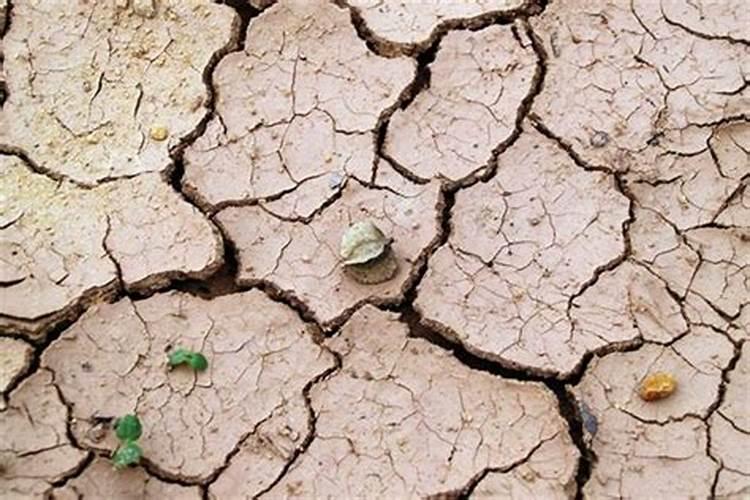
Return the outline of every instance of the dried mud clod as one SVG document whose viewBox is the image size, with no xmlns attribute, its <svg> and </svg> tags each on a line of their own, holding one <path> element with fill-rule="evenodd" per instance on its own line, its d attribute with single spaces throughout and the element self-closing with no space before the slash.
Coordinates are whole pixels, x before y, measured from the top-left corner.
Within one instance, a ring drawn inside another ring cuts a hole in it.
<svg viewBox="0 0 750 500">
<path fill-rule="evenodd" d="M 413 267 L 439 234 L 438 219 L 441 198 L 439 185 L 435 182 L 422 186 L 416 186 L 403 179 L 393 182 L 404 194 L 390 188 L 369 187 L 356 182 L 349 182 L 337 200 L 307 222 L 285 220 L 258 206 L 227 208 L 217 214 L 216 220 L 236 246 L 239 266 L 238 279 L 241 284 L 270 283 L 304 303 L 324 328 L 332 328 L 363 302 L 394 303 L 402 300 L 405 289 L 412 279 Z M 342 228 L 362 219 L 372 220 L 393 242 L 387 256 L 374 267 L 359 274 L 363 279 L 374 282 L 366 286 L 350 278 L 339 256 Z"/>
<path fill-rule="evenodd" d="M 560 499 L 570 494 L 575 475 L 577 451 L 568 438 L 565 421 L 556 413 L 556 399 L 542 384 L 508 381 L 462 366 L 447 352 L 421 339 L 407 339 L 407 327 L 393 315 L 368 306 L 355 313 L 343 327 L 339 335 L 326 341 L 327 346 L 342 357 L 341 369 L 317 384 L 310 390 L 310 399 L 315 418 L 315 438 L 268 493 L 269 497 L 286 496 L 303 498 L 341 495 L 351 498 L 423 498 L 446 491 L 461 491 L 484 478 L 483 491 L 524 491 L 528 488 Z M 248 447 L 235 456 L 230 466 L 211 487 L 210 493 L 219 498 L 252 488 L 256 458 L 261 451 Z"/>
<path fill-rule="evenodd" d="M 739 360 L 734 368 L 729 374 L 723 401 L 709 420 L 710 450 L 711 456 L 718 460 L 720 467 L 714 485 L 714 494 L 720 498 L 738 498 L 750 494 L 750 463 L 746 451 L 750 445 L 750 415 L 747 410 L 747 395 L 750 390 L 750 344 L 744 342 Z"/>
<path fill-rule="evenodd" d="M 9 498 L 25 498 L 40 497 L 50 488 L 50 484 L 62 480 L 77 469 L 84 461 L 86 453 L 72 444 L 66 435 L 67 410 L 55 387 L 53 374 L 47 370 L 39 370 L 21 384 L 12 394 L 7 408 L 0 413 L 0 440 L 3 444 L 0 453 L 0 491 Z"/>
<path fill-rule="evenodd" d="M 359 283 L 367 285 L 377 285 L 391 280 L 398 272 L 398 261 L 390 248 L 386 248 L 381 256 L 368 262 L 362 264 L 345 266 L 345 270 L 346 274 Z"/>
<path fill-rule="evenodd" d="M 385 3 L 371 0 L 349 0 L 343 2 L 353 10 L 354 16 L 353 20 L 368 41 L 372 41 L 379 51 L 387 53 L 412 52 L 422 49 L 429 44 L 440 27 L 476 27 L 513 13 L 525 6 L 523 0 L 472 0 L 460 2 L 389 2 Z"/>
<path fill-rule="evenodd" d="M 207 91 L 203 81 L 203 71 L 213 57 L 231 43 L 234 18 L 231 9 L 200 0 L 164 0 L 139 2 L 14 2 L 9 33 L 4 38 L 5 71 L 9 96 L 0 113 L 0 148 L 23 151 L 45 172 L 56 178 L 66 177 L 90 185 L 102 180 L 166 170 L 171 163 L 169 152 L 194 130 L 206 112 Z M 165 126 L 170 132 L 171 141 L 151 140 L 149 130 L 155 126 Z M 152 15 L 142 15 L 147 8 L 153 9 Z"/>
<path fill-rule="evenodd" d="M 27 343 L 22 340 L 7 338 L 0 338 L 0 393 L 5 393 L 12 385 L 30 366 L 33 352 L 33 348 Z M 0 410 L 4 404 L 0 402 Z"/>
<path fill-rule="evenodd" d="M 638 339 L 640 333 L 628 324 L 629 301 L 636 299 L 625 290 L 632 284 L 619 278 L 619 273 L 638 273 L 635 267 L 611 272 L 619 284 L 615 289 L 602 285 L 605 300 L 624 312 L 623 318 L 596 305 L 604 296 L 593 289 L 602 269 L 622 260 L 625 249 L 623 225 L 628 218 L 628 199 L 618 191 L 612 179 L 603 173 L 581 170 L 562 150 L 531 127 L 525 127 L 519 139 L 499 157 L 497 174 L 489 181 L 458 192 L 451 216 L 451 233 L 446 244 L 431 256 L 425 276 L 418 289 L 415 305 L 425 320 L 481 357 L 545 373 L 566 375 L 574 371 L 586 352 L 609 345 Z M 610 321 L 615 328 L 602 327 L 601 320 Z M 669 301 L 657 296 L 651 300 Z"/>
<path fill-rule="evenodd" d="M 313 342 L 311 333 L 292 310 L 270 300 L 259 290 L 220 297 L 210 301 L 177 292 L 156 295 L 141 301 L 122 300 L 116 303 L 93 308 L 44 352 L 41 365 L 55 372 L 60 391 L 72 405 L 73 433 L 84 447 L 109 452 L 116 447 L 114 436 L 110 434 L 103 440 L 89 440 L 90 430 L 103 419 L 131 413 L 138 416 L 144 428 L 140 442 L 145 462 L 164 477 L 195 483 L 209 481 L 239 443 L 249 438 L 261 425 L 289 429 L 269 437 L 282 452 L 269 466 L 282 468 L 284 453 L 290 454 L 307 432 L 307 415 L 302 390 L 309 381 L 333 366 L 333 357 Z M 167 353 L 175 344 L 205 352 L 211 363 L 205 371 L 167 370 Z"/>
<path fill-rule="evenodd" d="M 747 116 L 750 90 L 746 82 L 749 66 L 750 45 L 720 38 L 720 30 L 747 29 L 744 9 L 732 6 L 732 2 L 701 1 L 697 2 L 637 0 L 633 2 L 604 1 L 593 4 L 585 2 L 551 2 L 540 16 L 530 19 L 548 54 L 544 91 L 534 100 L 532 111 L 587 163 L 630 172 L 635 176 L 651 180 L 674 178 L 683 164 L 694 163 L 690 156 L 681 158 L 670 153 L 693 154 L 705 148 L 705 140 L 711 133 L 711 125 L 733 117 Z M 684 27 L 691 24 L 698 30 L 696 22 L 708 30 L 718 27 L 715 36 L 702 36 Z M 601 131 L 612 139 L 603 148 L 592 144 L 589 139 Z"/>
<path fill-rule="evenodd" d="M 615 496 L 632 497 L 643 493 L 645 484 L 654 496 L 711 496 L 711 485 L 718 469 L 716 461 L 707 453 L 711 426 L 704 421 L 712 412 L 721 390 L 723 371 L 734 357 L 734 347 L 723 335 L 705 327 L 693 327 L 689 333 L 668 346 L 648 344 L 633 352 L 610 354 L 592 361 L 579 384 L 573 389 L 577 400 L 586 405 L 597 421 L 597 430 L 591 441 L 591 447 L 597 458 L 589 480 L 584 487 L 584 494 L 591 497 Z M 649 373 L 667 372 L 680 382 L 680 388 L 668 397 L 657 401 L 643 401 L 638 392 L 639 384 Z"/>
<path fill-rule="evenodd" d="M 118 499 L 123 498 L 133 498 L 135 491 L 140 498 L 170 498 L 190 500 L 199 500 L 201 496 L 198 486 L 184 486 L 173 483 L 168 483 L 147 474 L 143 468 L 133 468 L 123 471 L 118 471 L 114 469 L 109 461 L 103 458 L 97 458 L 79 475 L 69 481 L 63 486 L 57 487 L 51 490 L 50 497 L 56 500 L 72 500 L 89 497 Z"/>
<path fill-rule="evenodd" d="M 163 285 L 175 277 L 205 277 L 222 263 L 222 243 L 216 229 L 193 207 L 186 203 L 155 173 L 103 184 L 93 189 L 85 189 L 65 181 L 59 183 L 32 171 L 16 157 L 0 155 L 0 194 L 7 202 L 0 206 L 0 328 L 17 332 L 33 339 L 43 336 L 49 328 L 74 314 L 78 304 L 98 295 L 110 295 L 113 289 L 122 286 L 129 290 L 145 290 Z"/>
<path fill-rule="evenodd" d="M 423 179 L 438 177 L 456 181 L 478 172 L 486 172 L 493 151 L 514 134 L 520 108 L 532 90 L 538 62 L 537 57 L 523 29 L 517 29 L 510 26 L 492 26 L 477 32 L 467 31 L 450 32 L 442 39 L 434 62 L 429 65 L 430 86 L 418 94 L 408 107 L 398 110 L 392 115 L 385 139 L 384 152 L 387 157 L 414 176 Z"/>
<path fill-rule="evenodd" d="M 407 57 L 388 59 L 371 53 L 351 25 L 347 11 L 323 0 L 283 1 L 275 4 L 250 21 L 244 51 L 231 53 L 218 64 L 213 79 L 217 94 L 215 114 L 204 135 L 186 150 L 183 185 L 186 192 L 202 206 L 211 211 L 228 206 L 264 202 L 273 211 L 288 218 L 307 218 L 338 195 L 345 182 L 330 182 L 335 176 L 370 180 L 375 162 L 375 130 L 382 113 L 397 103 L 401 93 L 414 77 L 415 62 Z"/>
</svg>

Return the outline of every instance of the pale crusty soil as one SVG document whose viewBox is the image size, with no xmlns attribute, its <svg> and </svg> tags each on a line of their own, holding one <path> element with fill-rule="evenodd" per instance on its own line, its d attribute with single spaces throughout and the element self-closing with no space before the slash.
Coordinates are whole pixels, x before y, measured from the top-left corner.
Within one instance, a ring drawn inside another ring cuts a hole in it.
<svg viewBox="0 0 750 500">
<path fill-rule="evenodd" d="M 739 499 L 750 497 L 750 175 L 750 9 L 740 0 L 470 0 L 459 2 L 348 0 L 69 0 L 0 0 L 0 498 L 225 499 L 241 498 L 492 499 L 708 498 Z M 339 243 L 349 224 L 373 221 L 389 239 L 396 272 L 389 281 L 368 285 L 356 282 L 340 261 Z M 143 424 L 140 466 L 118 471 L 112 467 L 115 418 L 135 412 Z M 666 399 L 646 402 L 638 394 L 643 379 L 660 371 L 674 376 L 678 388 Z M 204 372 L 167 368 L 167 355 L 176 346 L 201 351 L 210 363 Z"/>
</svg>

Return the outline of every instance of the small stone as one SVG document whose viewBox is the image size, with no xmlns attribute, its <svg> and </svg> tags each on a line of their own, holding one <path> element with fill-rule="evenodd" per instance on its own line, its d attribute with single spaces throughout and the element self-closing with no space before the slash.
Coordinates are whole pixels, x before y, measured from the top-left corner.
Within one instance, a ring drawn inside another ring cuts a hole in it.
<svg viewBox="0 0 750 500">
<path fill-rule="evenodd" d="M 598 428 L 598 422 L 596 416 L 592 413 L 590 408 L 583 402 L 579 402 L 578 404 L 580 415 L 584 430 L 592 437 L 596 435 Z"/>
<path fill-rule="evenodd" d="M 677 382 L 671 374 L 662 372 L 658 372 L 649 375 L 642 381 L 639 391 L 640 398 L 646 401 L 655 401 L 669 397 L 677 389 Z"/>
<path fill-rule="evenodd" d="M 156 13 L 155 0 L 133 0 L 133 11 L 139 16 L 145 18 L 153 18 Z"/>
<path fill-rule="evenodd" d="M 90 427 L 86 434 L 88 439 L 94 442 L 99 442 L 103 440 L 106 436 L 107 432 L 107 428 L 105 424 L 101 422 L 99 422 Z"/>
<path fill-rule="evenodd" d="M 607 145 L 610 139 L 607 133 L 601 131 L 597 131 L 591 136 L 590 141 L 591 146 L 596 147 L 594 148 L 599 148 L 603 147 Z"/>
<path fill-rule="evenodd" d="M 162 126 L 153 126 L 150 131 L 150 136 L 152 140 L 159 141 L 163 141 L 167 139 L 168 135 L 168 131 L 166 127 Z"/>
<path fill-rule="evenodd" d="M 335 190 L 339 189 L 342 185 L 344 181 L 344 176 L 337 172 L 330 173 L 329 182 L 329 187 L 331 190 Z"/>
</svg>

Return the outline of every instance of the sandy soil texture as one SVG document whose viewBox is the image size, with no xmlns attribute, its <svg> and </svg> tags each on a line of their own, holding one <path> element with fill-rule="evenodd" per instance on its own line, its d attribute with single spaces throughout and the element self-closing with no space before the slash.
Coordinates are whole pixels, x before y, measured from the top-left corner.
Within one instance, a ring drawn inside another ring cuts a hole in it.
<svg viewBox="0 0 750 500">
<path fill-rule="evenodd" d="M 467 0 L 462 2 L 382 0 L 0 0 L 0 499 L 223 499 L 246 498 L 459 499 L 746 498 L 750 497 L 750 70 L 750 10 L 741 0 Z M 117 419 L 135 414 L 143 427 L 134 441 L 142 452 L 135 465 L 116 469 L 114 457 L 125 441 Z M 365 262 L 344 262 L 354 250 Z M 186 349 L 190 362 L 174 366 Z"/>
</svg>

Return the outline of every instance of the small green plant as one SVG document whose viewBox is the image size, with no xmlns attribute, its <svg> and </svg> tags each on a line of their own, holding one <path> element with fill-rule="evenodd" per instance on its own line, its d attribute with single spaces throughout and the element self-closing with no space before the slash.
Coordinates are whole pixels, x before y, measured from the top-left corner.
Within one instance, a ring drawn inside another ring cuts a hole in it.
<svg viewBox="0 0 750 500">
<path fill-rule="evenodd" d="M 113 461 L 115 469 L 122 469 L 139 463 L 142 456 L 142 451 L 140 447 L 136 442 L 140 437 L 142 433 L 142 426 L 137 416 L 129 414 L 115 421 L 115 434 L 121 444 L 115 452 L 113 456 Z"/>
<path fill-rule="evenodd" d="M 196 371 L 204 371 L 208 366 L 208 362 L 206 358 L 203 354 L 181 348 L 177 348 L 168 355 L 168 362 L 170 367 L 174 367 L 185 364 L 189 366 Z"/>
</svg>

